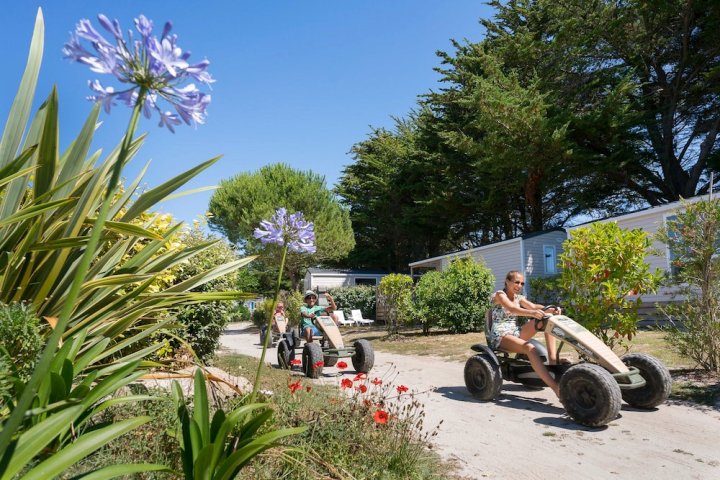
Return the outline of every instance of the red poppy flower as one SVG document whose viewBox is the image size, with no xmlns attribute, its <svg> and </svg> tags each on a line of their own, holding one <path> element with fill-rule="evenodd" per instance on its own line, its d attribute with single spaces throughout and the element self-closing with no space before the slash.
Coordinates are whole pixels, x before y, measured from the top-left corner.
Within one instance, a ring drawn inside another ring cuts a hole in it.
<svg viewBox="0 0 720 480">
<path fill-rule="evenodd" d="M 364 373 L 358 373 L 355 377 L 353 381 L 358 381 L 365 380 L 367 377 L 368 376 Z"/>
<path fill-rule="evenodd" d="M 382 410 L 376 410 L 376 411 L 373 418 L 376 423 L 381 424 L 386 424 L 388 420 L 388 413 Z"/>
<path fill-rule="evenodd" d="M 340 369 L 344 369 L 348 367 L 348 365 L 347 363 L 343 361 L 339 361 L 336 365 L 336 367 Z"/>
<path fill-rule="evenodd" d="M 409 390 L 408 387 L 407 387 L 403 385 L 399 385 L 397 388 L 398 393 L 401 394 L 408 391 Z"/>
<path fill-rule="evenodd" d="M 343 389 L 352 388 L 353 384 L 353 383 L 350 379 L 344 378 L 341 382 L 341 386 Z"/>
<path fill-rule="evenodd" d="M 378 386 L 382 384 L 383 383 L 382 380 L 376 377 L 370 382 L 373 384 Z"/>
<path fill-rule="evenodd" d="M 363 402 L 364 405 L 369 408 L 372 404 L 372 402 L 370 400 L 366 399 L 364 399 Z"/>
<path fill-rule="evenodd" d="M 313 365 L 315 369 L 316 368 L 322 368 L 324 366 L 324 362 L 321 360 L 319 361 L 318 361 Z"/>
<path fill-rule="evenodd" d="M 355 389 L 357 390 L 361 393 L 366 393 L 368 389 L 366 385 L 360 385 Z"/>
<path fill-rule="evenodd" d="M 293 383 L 288 383 L 288 387 L 293 395 L 295 394 L 295 392 L 301 388 L 301 381 L 299 380 Z"/>
<path fill-rule="evenodd" d="M 290 365 L 300 365 L 302 364 L 301 360 L 297 359 L 294 359 L 290 361 Z"/>
</svg>

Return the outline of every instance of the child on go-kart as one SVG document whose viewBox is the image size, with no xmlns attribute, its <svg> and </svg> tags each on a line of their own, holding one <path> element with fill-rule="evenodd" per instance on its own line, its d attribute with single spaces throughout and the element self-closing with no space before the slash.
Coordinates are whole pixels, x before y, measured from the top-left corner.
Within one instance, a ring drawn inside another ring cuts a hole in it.
<svg viewBox="0 0 720 480">
<path fill-rule="evenodd" d="M 544 306 L 530 302 L 520 293 L 525 283 L 523 275 L 517 271 L 509 271 L 506 277 L 504 289 L 493 293 L 491 300 L 491 310 L 492 326 L 489 333 L 488 344 L 495 350 L 499 349 L 508 352 L 525 354 L 528 358 L 533 369 L 544 382 L 559 396 L 559 385 L 550 374 L 532 343 L 528 342 L 537 332 L 534 321 L 527 322 L 520 327 L 517 317 L 529 317 L 541 320 L 547 313 L 560 314 L 560 309 L 556 307 L 545 310 Z M 545 333 L 550 363 L 553 364 L 557 362 L 554 336 Z"/>
<path fill-rule="evenodd" d="M 301 306 L 301 317 L 300 328 L 307 342 L 311 344 L 313 336 L 319 336 L 323 334 L 320 331 L 314 324 L 314 320 L 317 316 L 326 315 L 331 315 L 335 321 L 333 313 L 337 308 L 335 302 L 331 295 L 327 293 L 325 295 L 329 303 L 329 307 L 323 307 L 317 304 L 318 297 L 314 291 L 308 290 L 305 294 L 304 299 L 305 305 Z"/>
</svg>

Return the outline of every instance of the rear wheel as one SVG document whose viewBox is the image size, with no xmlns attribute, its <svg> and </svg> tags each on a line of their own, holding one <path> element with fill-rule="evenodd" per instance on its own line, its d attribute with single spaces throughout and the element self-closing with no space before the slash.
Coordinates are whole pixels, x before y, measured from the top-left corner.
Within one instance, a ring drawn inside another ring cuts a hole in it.
<svg viewBox="0 0 720 480">
<path fill-rule="evenodd" d="M 502 378 L 499 366 L 482 355 L 475 355 L 467 360 L 464 370 L 464 376 L 466 387 L 471 394 L 477 399 L 485 401 L 493 400 L 499 396 L 502 385 Z"/>
<path fill-rule="evenodd" d="M 354 341 L 353 345 L 355 353 L 352 355 L 351 360 L 355 371 L 359 373 L 367 373 L 374 367 L 374 353 L 371 343 L 364 339 Z"/>
<path fill-rule="evenodd" d="M 597 365 L 589 363 L 582 363 L 569 368 L 562 376 L 559 383 L 560 393 L 560 400 L 569 416 L 578 423 L 584 425 L 592 427 L 603 426 L 618 417 L 621 404 L 621 394 L 620 389 L 616 381 L 609 372 Z"/>
<path fill-rule="evenodd" d="M 306 343 L 303 349 L 302 356 L 302 364 L 305 375 L 310 378 L 318 378 L 322 372 L 324 363 L 323 360 L 322 347 L 316 342 L 312 342 L 310 343 Z"/>
<path fill-rule="evenodd" d="M 327 355 L 323 357 L 324 365 L 324 366 L 331 367 L 335 366 L 338 361 L 338 357 L 334 356 L 327 356 Z"/>
<path fill-rule="evenodd" d="M 657 359 L 650 355 L 642 353 L 634 353 L 623 356 L 621 360 L 629 367 L 636 367 L 646 383 L 642 388 L 622 390 L 622 397 L 630 406 L 641 408 L 653 408 L 662 403 L 667 399 L 671 391 L 672 385 L 672 379 L 669 370 Z"/>
<path fill-rule="evenodd" d="M 291 369 L 291 361 L 294 359 L 295 355 L 294 349 L 290 348 L 286 340 L 282 340 L 278 343 L 277 347 L 278 365 L 283 369 Z"/>
</svg>

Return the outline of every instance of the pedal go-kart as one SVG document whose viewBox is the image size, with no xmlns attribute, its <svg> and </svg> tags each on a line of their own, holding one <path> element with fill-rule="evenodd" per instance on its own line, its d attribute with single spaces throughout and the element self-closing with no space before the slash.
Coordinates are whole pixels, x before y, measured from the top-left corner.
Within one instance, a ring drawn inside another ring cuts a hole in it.
<svg viewBox="0 0 720 480">
<path fill-rule="evenodd" d="M 277 345 L 278 364 L 281 368 L 290 369 L 291 363 L 295 358 L 297 350 L 301 351 L 302 370 L 308 378 L 317 378 L 321 375 L 324 366 L 334 366 L 340 358 L 351 358 L 352 364 L 357 373 L 368 373 L 374 365 L 374 352 L 372 346 L 367 340 L 361 339 L 354 341 L 351 347 L 345 347 L 340 331 L 330 316 L 320 316 L 315 319 L 315 324 L 322 333 L 322 336 L 314 337 L 311 343 L 303 342 L 296 331 L 287 332 L 283 334 Z"/>
<path fill-rule="evenodd" d="M 622 400 L 632 407 L 647 409 L 654 408 L 666 400 L 671 390 L 672 380 L 668 370 L 658 359 L 643 353 L 632 353 L 619 357 L 599 339 L 581 325 L 565 315 L 554 315 L 535 320 L 537 331 L 547 331 L 557 339 L 574 347 L 585 361 L 575 364 L 546 365 L 550 373 L 560 385 L 560 400 L 569 416 L 579 424 L 594 427 L 606 425 L 618 416 Z M 532 388 L 542 388 L 546 386 L 534 371 L 526 355 L 516 355 L 493 350 L 483 344 L 475 344 L 470 348 L 478 353 L 466 361 L 464 372 L 465 383 L 469 392 L 478 399 L 486 401 L 494 400 L 499 396 L 503 380 L 519 383 Z M 547 351 L 543 344 L 535 340 L 531 340 L 546 364 L 548 358 Z"/>
<path fill-rule="evenodd" d="M 287 330 L 288 322 L 285 316 L 279 314 L 275 316 L 274 322 L 278 329 L 271 329 L 271 346 L 273 346 L 279 341 L 282 336 Z M 264 345 L 267 326 L 263 325 L 260 332 L 260 345 Z"/>
</svg>

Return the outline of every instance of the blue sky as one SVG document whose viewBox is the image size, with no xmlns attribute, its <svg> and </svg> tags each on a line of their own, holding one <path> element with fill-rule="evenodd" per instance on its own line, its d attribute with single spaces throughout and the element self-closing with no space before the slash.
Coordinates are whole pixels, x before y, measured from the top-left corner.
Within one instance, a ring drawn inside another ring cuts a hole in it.
<svg viewBox="0 0 720 480">
<path fill-rule="evenodd" d="M 381 0 L 357 1 L 303 0 L 229 1 L 101 0 L 4 1 L 0 23 L 6 43 L 3 74 L 0 78 L 0 120 L 3 126 L 24 67 L 37 8 L 42 7 L 45 20 L 45 54 L 35 101 L 38 106 L 55 83 L 60 97 L 61 145 L 65 146 L 75 137 L 90 109 L 87 81 L 94 78 L 115 86 L 110 76 L 94 74 L 86 67 L 62 59 L 61 49 L 79 18 L 90 18 L 96 26 L 98 12 L 119 20 L 124 30 L 132 28 L 132 19 L 141 13 L 153 20 L 158 30 L 166 20 L 172 20 L 180 47 L 193 53 L 190 60 L 209 59 L 211 74 L 216 78 L 206 124 L 197 128 L 180 126 L 174 134 L 156 127 L 157 119 L 143 120 L 139 130 L 150 133 L 145 145 L 123 176 L 132 179 L 147 161 L 152 162 L 143 182 L 150 188 L 209 158 L 222 154 L 222 160 L 194 180 L 186 189 L 218 184 L 221 180 L 277 162 L 324 175 L 330 189 L 338 181 L 345 166 L 353 162 L 348 153 L 353 144 L 365 139 L 373 127 L 393 127 L 392 116 L 405 117 L 416 104 L 417 96 L 438 87 L 436 50 L 452 51 L 450 39 L 480 41 L 484 31 L 477 20 L 491 16 L 492 10 L 479 0 Z M 107 151 L 119 142 L 131 111 L 120 105 L 110 115 L 100 114 L 103 124 L 96 135 L 94 147 Z M 161 204 L 159 209 L 188 222 L 205 212 L 211 193 L 205 192 Z"/>
</svg>

